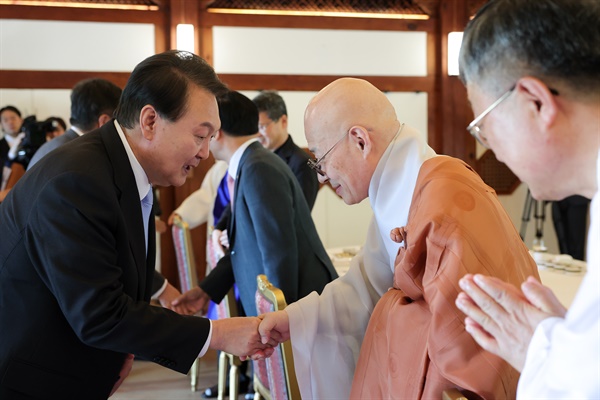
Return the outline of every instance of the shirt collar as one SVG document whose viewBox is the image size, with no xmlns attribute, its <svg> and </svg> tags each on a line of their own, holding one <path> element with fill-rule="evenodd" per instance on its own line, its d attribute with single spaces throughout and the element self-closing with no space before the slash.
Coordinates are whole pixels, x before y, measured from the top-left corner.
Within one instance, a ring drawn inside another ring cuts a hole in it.
<svg viewBox="0 0 600 400">
<path fill-rule="evenodd" d="M 151 185 L 147 176 L 144 170 L 139 162 L 135 156 L 128 142 L 122 129 L 115 118 L 114 123 L 115 127 L 123 144 L 133 171 L 137 187 L 139 194 L 140 201 L 144 198 L 150 189 Z"/>
<path fill-rule="evenodd" d="M 240 161 L 243 154 L 249 145 L 255 142 L 259 139 L 253 138 L 243 143 L 234 153 L 231 158 L 229 162 L 228 173 L 233 179 L 236 179 Z"/>
<path fill-rule="evenodd" d="M 75 132 L 78 136 L 81 136 L 85 133 L 82 130 L 77 127 L 72 125 L 71 128 L 71 130 Z M 117 123 L 116 125 L 118 125 Z"/>
</svg>

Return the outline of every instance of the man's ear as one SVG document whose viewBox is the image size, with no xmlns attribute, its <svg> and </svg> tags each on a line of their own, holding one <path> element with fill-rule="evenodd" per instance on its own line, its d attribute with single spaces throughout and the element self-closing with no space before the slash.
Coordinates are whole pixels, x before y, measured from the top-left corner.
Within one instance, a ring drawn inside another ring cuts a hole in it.
<svg viewBox="0 0 600 400">
<path fill-rule="evenodd" d="M 280 118 L 282 126 L 287 133 L 288 118 L 287 115 L 283 114 Z"/>
<path fill-rule="evenodd" d="M 366 158 L 373 149 L 373 145 L 370 134 L 367 129 L 358 125 L 356 125 L 351 127 L 349 131 L 349 135 L 352 141 L 353 145 L 360 149 L 363 155 L 363 158 Z"/>
<path fill-rule="evenodd" d="M 112 118 L 110 115 L 106 114 L 101 114 L 98 118 L 97 125 L 98 123 L 97 127 L 101 127 L 112 119 Z"/>
<path fill-rule="evenodd" d="M 145 105 L 141 110 L 139 119 L 140 129 L 143 137 L 151 141 L 154 136 L 156 129 L 156 124 L 159 117 L 158 114 L 152 105 Z"/>
<path fill-rule="evenodd" d="M 554 122 L 559 110 L 559 105 L 555 96 L 545 83 L 536 78 L 530 77 L 524 77 L 518 80 L 515 89 L 519 95 L 523 96 L 528 103 L 527 110 L 531 111 L 536 117 L 537 122 L 545 129 L 549 128 Z"/>
</svg>

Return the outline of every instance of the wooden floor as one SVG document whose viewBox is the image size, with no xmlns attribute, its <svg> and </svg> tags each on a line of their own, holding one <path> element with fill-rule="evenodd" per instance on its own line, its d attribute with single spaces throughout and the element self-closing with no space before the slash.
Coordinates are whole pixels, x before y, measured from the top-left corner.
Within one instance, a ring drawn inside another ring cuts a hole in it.
<svg viewBox="0 0 600 400">
<path fill-rule="evenodd" d="M 113 400 L 184 400 L 192 399 L 196 400 L 201 399 L 201 392 L 206 388 L 216 384 L 218 379 L 217 364 L 217 357 L 215 352 L 211 351 L 201 359 L 198 387 L 198 391 L 191 392 L 190 377 L 173 371 L 151 362 L 141 361 L 134 361 L 133 369 L 128 377 L 119 389 L 110 399 Z M 239 397 L 240 400 L 245 397 L 241 394 Z"/>
</svg>

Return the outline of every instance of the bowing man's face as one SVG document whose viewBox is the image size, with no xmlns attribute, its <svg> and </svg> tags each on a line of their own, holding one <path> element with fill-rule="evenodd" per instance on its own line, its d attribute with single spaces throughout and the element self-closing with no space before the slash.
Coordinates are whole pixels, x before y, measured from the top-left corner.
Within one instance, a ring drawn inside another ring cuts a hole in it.
<svg viewBox="0 0 600 400">
<path fill-rule="evenodd" d="M 202 159 L 208 159 L 210 142 L 220 127 L 220 121 L 217 102 L 215 96 L 201 88 L 194 85 L 189 87 L 188 98 L 188 103 L 184 114 L 176 121 L 169 121 L 154 111 L 155 115 L 148 109 L 148 117 L 153 123 L 146 124 L 151 131 L 147 133 L 143 128 L 145 139 L 151 138 L 149 145 L 149 161 L 143 166 L 152 184 L 164 186 L 181 186 L 186 180 L 192 169 L 196 167 Z M 144 121 L 144 109 L 152 106 L 145 106 L 142 112 L 142 121 Z"/>
</svg>

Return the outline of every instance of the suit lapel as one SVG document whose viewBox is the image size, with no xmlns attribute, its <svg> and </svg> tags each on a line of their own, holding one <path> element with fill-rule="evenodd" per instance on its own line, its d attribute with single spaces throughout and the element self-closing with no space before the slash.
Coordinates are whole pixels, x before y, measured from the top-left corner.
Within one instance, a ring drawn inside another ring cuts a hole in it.
<svg viewBox="0 0 600 400">
<path fill-rule="evenodd" d="M 154 235 L 149 235 L 148 244 L 148 257 L 146 257 L 145 241 L 139 239 L 144 237 L 144 231 L 140 201 L 135 178 L 124 147 L 114 125 L 114 121 L 110 121 L 101 128 L 101 137 L 107 149 L 108 156 L 115 171 L 114 182 L 120 193 L 120 206 L 127 225 L 126 229 L 130 247 L 135 261 L 139 276 L 137 293 L 142 297 L 147 287 L 152 287 L 147 285 L 148 272 L 147 258 L 152 260 L 154 266 L 155 242 Z M 153 213 L 151 213 L 149 232 L 154 232 L 154 222 Z"/>
</svg>

